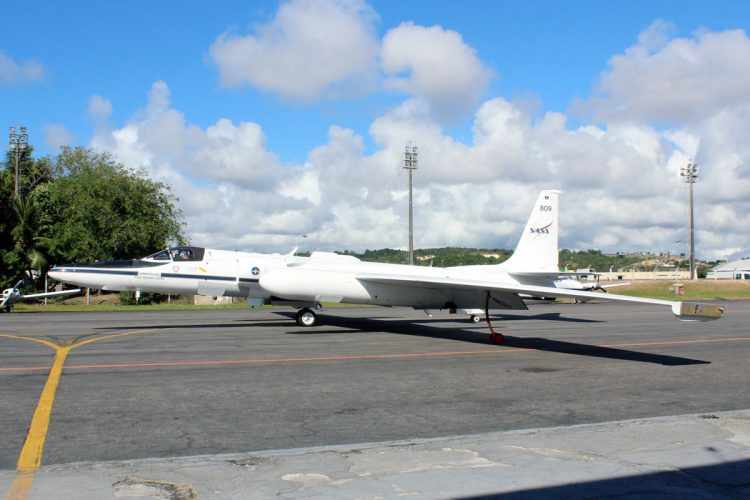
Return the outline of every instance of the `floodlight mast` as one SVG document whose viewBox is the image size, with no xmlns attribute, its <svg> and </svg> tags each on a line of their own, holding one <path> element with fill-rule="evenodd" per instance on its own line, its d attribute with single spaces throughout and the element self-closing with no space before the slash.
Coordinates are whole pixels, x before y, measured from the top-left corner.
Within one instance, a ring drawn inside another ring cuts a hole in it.
<svg viewBox="0 0 750 500">
<path fill-rule="evenodd" d="M 680 174 L 689 187 L 689 256 L 690 280 L 696 280 L 695 255 L 694 232 L 694 186 L 698 177 L 698 165 L 692 158 L 681 170 Z"/>
<path fill-rule="evenodd" d="M 414 265 L 414 251 L 413 228 L 413 173 L 418 167 L 418 147 L 408 142 L 405 148 L 403 168 L 408 170 L 409 178 L 409 264 Z"/>
<path fill-rule="evenodd" d="M 9 147 L 10 151 L 13 155 L 15 166 L 14 195 L 17 199 L 20 195 L 19 187 L 20 167 L 20 161 L 22 152 L 25 151 L 28 146 L 28 131 L 26 127 L 22 126 L 18 128 L 20 132 L 16 132 L 16 127 L 10 127 L 9 138 Z"/>
</svg>

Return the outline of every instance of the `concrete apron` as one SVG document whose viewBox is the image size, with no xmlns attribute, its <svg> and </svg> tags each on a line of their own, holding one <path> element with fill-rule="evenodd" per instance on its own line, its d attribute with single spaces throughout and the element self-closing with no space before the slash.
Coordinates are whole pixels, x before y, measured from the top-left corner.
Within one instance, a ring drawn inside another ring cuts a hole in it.
<svg viewBox="0 0 750 500">
<path fill-rule="evenodd" d="M 417 499 L 482 497 L 507 498 L 572 498 L 616 496 L 624 498 L 750 498 L 750 410 L 718 413 L 655 418 L 563 427 L 535 429 L 432 439 L 164 459 L 100 462 L 85 462 L 44 466 L 36 474 L 27 496 L 31 499 L 169 499 L 173 500 L 283 498 L 402 498 Z M 8 492 L 16 471 L 0 471 L 0 493 Z"/>
</svg>

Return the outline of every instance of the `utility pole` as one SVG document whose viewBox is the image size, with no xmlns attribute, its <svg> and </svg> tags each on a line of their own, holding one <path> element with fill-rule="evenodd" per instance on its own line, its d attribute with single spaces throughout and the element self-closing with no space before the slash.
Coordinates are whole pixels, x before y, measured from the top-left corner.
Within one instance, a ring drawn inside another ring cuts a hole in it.
<svg viewBox="0 0 750 500">
<path fill-rule="evenodd" d="M 409 180 L 409 264 L 414 265 L 414 250 L 413 227 L 413 176 L 414 172 L 418 167 L 418 149 L 415 145 L 408 143 L 405 148 L 403 168 L 408 170 Z"/>
<path fill-rule="evenodd" d="M 20 166 L 20 161 L 22 153 L 28 146 L 28 132 L 26 127 L 22 126 L 17 134 L 16 127 L 10 127 L 9 140 L 9 146 L 15 162 L 15 173 L 14 196 L 19 199 L 20 193 L 19 188 Z"/>
<path fill-rule="evenodd" d="M 680 175 L 683 177 L 684 182 L 688 183 L 689 189 L 689 255 L 690 277 L 691 280 L 696 280 L 694 232 L 694 185 L 698 177 L 698 164 L 693 160 L 689 160 L 686 166 L 682 167 Z"/>
</svg>

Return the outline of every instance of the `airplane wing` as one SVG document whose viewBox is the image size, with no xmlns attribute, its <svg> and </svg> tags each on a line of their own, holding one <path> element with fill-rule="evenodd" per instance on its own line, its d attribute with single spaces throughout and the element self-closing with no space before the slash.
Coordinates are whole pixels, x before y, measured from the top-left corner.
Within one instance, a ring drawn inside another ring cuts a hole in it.
<svg viewBox="0 0 750 500">
<path fill-rule="evenodd" d="M 670 307 L 674 315 L 685 321 L 700 321 L 716 319 L 720 318 L 726 309 L 720 305 L 682 302 L 612 294 L 604 294 L 593 292 L 552 287 L 491 282 L 491 281 L 414 276 L 400 276 L 369 274 L 362 274 L 357 277 L 360 281 L 365 282 L 426 288 L 436 288 L 460 290 L 473 290 L 490 292 L 494 298 L 494 291 L 501 295 L 509 295 L 526 294 L 536 296 L 590 299 L 660 305 Z"/>
<path fill-rule="evenodd" d="M 70 290 L 67 290 L 55 292 L 37 293 L 33 294 L 21 295 L 20 300 L 30 299 L 45 298 L 59 296 L 70 295 L 80 293 L 82 289 L 74 289 Z"/>
<path fill-rule="evenodd" d="M 600 288 L 606 289 L 618 287 L 623 286 L 627 286 L 631 284 L 630 282 L 622 282 L 624 283 L 619 283 L 609 284 L 599 285 Z"/>
</svg>

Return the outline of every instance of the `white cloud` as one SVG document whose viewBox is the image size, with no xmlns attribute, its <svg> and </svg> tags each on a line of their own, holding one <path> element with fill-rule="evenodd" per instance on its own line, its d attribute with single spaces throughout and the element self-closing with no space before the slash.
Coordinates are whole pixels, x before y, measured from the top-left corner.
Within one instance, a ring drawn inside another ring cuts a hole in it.
<svg viewBox="0 0 750 500">
<path fill-rule="evenodd" d="M 53 150 L 56 151 L 63 146 L 73 146 L 74 137 L 73 134 L 69 131 L 61 124 L 49 124 L 44 126 L 44 136 L 46 144 Z"/>
<path fill-rule="evenodd" d="M 241 35 L 224 33 L 211 45 L 210 54 L 220 73 L 222 84 L 234 87 L 248 84 L 290 99 L 310 100 L 329 94 L 371 85 L 375 74 L 378 45 L 374 30 L 375 14 L 365 2 L 358 0 L 292 0 L 281 5 L 274 18 L 266 24 L 256 27 L 251 34 Z"/>
<path fill-rule="evenodd" d="M 248 248 L 262 242 L 263 248 L 284 244 L 310 228 L 311 218 L 308 208 L 313 204 L 303 197 L 286 196 L 277 192 L 282 190 L 282 184 L 289 186 L 299 168 L 282 166 L 274 154 L 265 149 L 265 140 L 260 126 L 250 122 L 234 123 L 224 117 L 205 129 L 187 122 L 183 114 L 171 106 L 169 88 L 164 81 L 156 81 L 150 90 L 147 104 L 121 127 L 97 129 L 91 143 L 93 149 L 110 151 L 119 161 L 132 168 L 143 168 L 151 177 L 168 183 L 178 197 L 188 223 L 189 235 L 196 242 L 221 248 Z"/>
<path fill-rule="evenodd" d="M 191 171 L 193 175 L 210 178 L 221 181 L 229 181 L 241 184 L 257 186 L 273 185 L 278 178 L 280 173 L 279 162 L 275 155 L 267 150 L 265 144 L 265 138 L 261 127 L 255 123 L 242 122 L 236 125 L 227 119 L 223 118 L 206 129 L 203 144 L 196 151 L 194 162 L 195 164 Z M 202 172 L 203 169 L 211 169 L 211 172 Z"/>
<path fill-rule="evenodd" d="M 44 76 L 44 67 L 39 63 L 32 60 L 20 61 L 16 61 L 1 50 L 0 51 L 0 84 L 9 84 L 30 81 L 36 81 L 41 80 Z"/>
<path fill-rule="evenodd" d="M 408 23 L 403 23 L 387 33 L 383 39 L 381 55 L 383 69 L 389 77 L 386 81 L 387 88 L 403 91 L 426 100 L 440 117 L 455 117 L 464 113 L 477 103 L 486 89 L 491 73 L 480 60 L 474 49 L 465 43 L 460 33 L 438 26 L 426 27 Z"/>
<path fill-rule="evenodd" d="M 167 166 L 171 169 L 178 168 L 183 174 L 214 182 L 231 182 L 241 186 L 253 188 L 269 187 L 278 181 L 279 165 L 276 156 L 265 148 L 265 139 L 259 125 L 251 122 L 234 123 L 227 119 L 221 119 L 204 130 L 187 122 L 183 114 L 171 107 L 169 88 L 164 81 L 156 81 L 150 90 L 147 105 L 124 126 L 115 130 L 101 129 L 95 134 L 92 144 L 95 148 L 113 151 L 122 161 L 134 166 L 145 168 L 154 174 Z"/>
<path fill-rule="evenodd" d="M 375 33 L 376 12 L 362 0 L 290 0 L 280 6 L 274 17 L 267 23 L 256 27 L 247 35 L 224 33 L 208 49 L 212 60 L 218 67 L 222 84 L 231 87 L 251 86 L 292 99 L 306 101 L 349 94 L 361 94 L 378 89 L 378 81 L 382 80 L 382 89 L 406 93 L 424 102 L 431 113 L 443 121 L 460 117 L 475 106 L 486 90 L 491 73 L 459 33 L 439 26 L 424 27 L 408 22 L 389 30 L 380 42 Z"/>
<path fill-rule="evenodd" d="M 611 116 L 602 123 L 573 125 L 564 113 L 548 112 L 541 115 L 499 96 L 485 101 L 475 111 L 471 140 L 460 141 L 448 134 L 421 87 L 413 89 L 414 96 L 373 120 L 367 133 L 376 147 L 369 153 L 364 138 L 352 130 L 332 124 L 326 142 L 310 150 L 304 165 L 286 165 L 267 147 L 262 124 L 221 119 L 204 129 L 188 122 L 182 113 L 171 106 L 168 86 L 156 81 L 145 107 L 117 129 L 98 131 L 92 144 L 111 151 L 130 166 L 145 166 L 152 175 L 171 183 L 181 200 L 192 240 L 203 245 L 242 249 L 279 250 L 302 244 L 306 250 L 406 246 L 406 176 L 400 165 L 405 139 L 415 140 L 420 149 L 420 166 L 415 178 L 416 240 L 419 247 L 452 245 L 513 247 L 539 189 L 562 188 L 562 244 L 567 247 L 612 250 L 642 249 L 677 252 L 684 251 L 686 237 L 687 191 L 679 176 L 679 168 L 695 156 L 702 169 L 696 189 L 699 256 L 723 258 L 748 248 L 750 228 L 743 222 L 750 210 L 750 103 L 735 102 L 732 106 L 709 104 L 687 121 L 665 130 L 652 122 L 671 116 L 666 112 Z M 668 29 L 660 25 L 639 36 L 639 49 L 653 55 L 673 50 L 675 42 L 664 35 Z M 607 109 L 631 106 L 637 96 L 626 93 L 612 93 Z M 703 57 L 703 37 L 686 44 L 684 58 Z M 688 86 L 680 91 L 687 97 L 698 91 Z M 712 34 L 722 40 L 727 32 Z"/>
<path fill-rule="evenodd" d="M 112 112 L 112 103 L 107 99 L 98 95 L 92 95 L 89 99 L 87 112 L 91 119 L 96 122 L 101 122 L 107 120 L 110 116 Z"/>
<path fill-rule="evenodd" d="M 640 35 L 637 44 L 610 59 L 608 69 L 601 75 L 594 97 L 576 105 L 577 111 L 591 113 L 600 120 L 664 121 L 680 123 L 700 121 L 717 112 L 750 103 L 750 39 L 743 30 L 733 30 L 717 32 L 705 30 L 698 31 L 692 37 L 668 39 L 669 25 L 658 21 Z"/>
</svg>

